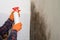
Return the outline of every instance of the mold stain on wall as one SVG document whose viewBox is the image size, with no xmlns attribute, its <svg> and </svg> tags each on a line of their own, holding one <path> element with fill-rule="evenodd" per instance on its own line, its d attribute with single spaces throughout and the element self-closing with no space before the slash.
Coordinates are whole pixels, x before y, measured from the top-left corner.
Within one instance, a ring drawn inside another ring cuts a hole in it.
<svg viewBox="0 0 60 40">
<path fill-rule="evenodd" d="M 49 32 L 47 37 L 46 33 L 47 25 L 45 23 L 44 18 L 41 14 L 41 13 L 37 11 L 34 3 L 32 1 L 31 3 L 31 15 L 30 28 L 30 40 L 49 40 L 50 36 L 50 32 Z M 41 16 L 40 17 L 40 15 L 41 15 Z"/>
</svg>

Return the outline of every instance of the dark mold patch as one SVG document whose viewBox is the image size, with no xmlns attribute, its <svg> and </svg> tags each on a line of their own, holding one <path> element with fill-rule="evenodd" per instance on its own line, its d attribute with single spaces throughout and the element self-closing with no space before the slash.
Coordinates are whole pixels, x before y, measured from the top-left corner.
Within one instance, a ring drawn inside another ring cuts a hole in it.
<svg viewBox="0 0 60 40">
<path fill-rule="evenodd" d="M 30 40 L 47 40 L 46 31 L 46 26 L 44 20 L 44 19 L 41 15 L 40 17 L 40 13 L 36 11 L 34 3 L 32 1 L 31 6 L 31 15 L 30 28 Z"/>
</svg>

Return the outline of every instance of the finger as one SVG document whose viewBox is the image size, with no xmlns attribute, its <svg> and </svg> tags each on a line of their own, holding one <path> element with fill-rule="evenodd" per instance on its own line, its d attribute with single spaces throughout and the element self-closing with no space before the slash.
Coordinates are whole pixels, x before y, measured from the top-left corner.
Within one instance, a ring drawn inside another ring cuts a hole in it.
<svg viewBox="0 0 60 40">
<path fill-rule="evenodd" d="M 10 13 L 13 14 L 15 12 L 13 11 Z"/>
</svg>

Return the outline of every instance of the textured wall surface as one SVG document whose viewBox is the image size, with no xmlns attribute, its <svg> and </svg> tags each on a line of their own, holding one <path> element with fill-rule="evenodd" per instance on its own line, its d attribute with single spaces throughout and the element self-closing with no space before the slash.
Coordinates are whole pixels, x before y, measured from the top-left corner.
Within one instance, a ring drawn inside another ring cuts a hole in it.
<svg viewBox="0 0 60 40">
<path fill-rule="evenodd" d="M 42 17 L 44 17 L 45 21 L 46 24 L 48 25 L 46 26 L 46 35 L 48 36 L 47 34 L 49 34 L 50 35 L 50 40 L 60 40 L 60 0 L 30 0 L 33 1 L 36 7 L 36 11 L 39 11 L 40 13 L 39 15 L 42 15 Z M 36 31 L 35 28 L 33 28 L 34 26 L 36 27 L 36 29 L 38 29 L 37 27 L 38 27 L 38 24 L 35 23 L 33 23 L 33 25 L 31 23 L 32 27 L 31 27 L 32 31 L 34 31 L 34 32 L 37 33 L 35 32 Z M 37 36 L 36 35 L 38 35 L 38 33 L 35 35 L 35 38 L 37 38 Z M 37 17 L 34 17 L 34 19 L 37 19 Z M 30 40 L 34 40 L 34 38 Z M 35 20 L 35 22 L 37 21 Z M 35 26 L 36 24 L 37 26 Z M 32 35 L 34 35 L 33 33 Z M 35 40 L 37 40 L 37 39 L 35 39 Z M 33 15 L 34 16 L 34 15 Z M 38 17 L 39 18 L 39 17 Z M 32 18 L 33 19 L 33 18 Z M 33 21 L 33 20 L 32 20 Z M 39 23 L 39 22 L 38 22 Z M 32 28 L 33 28 L 33 29 Z M 40 30 L 41 31 L 41 30 Z M 50 32 L 50 33 L 49 33 Z M 40 38 L 40 37 L 39 37 Z M 49 38 L 49 37 L 48 37 Z M 42 40 L 43 40 L 43 39 Z M 47 40 L 48 40 L 48 39 Z"/>
<path fill-rule="evenodd" d="M 46 34 L 46 27 L 47 27 L 45 23 L 44 17 L 41 15 L 40 16 L 40 12 L 37 11 L 36 8 L 35 4 L 32 2 L 31 5 L 31 16 L 30 29 L 30 40 L 45 40 L 49 39 Z"/>
</svg>

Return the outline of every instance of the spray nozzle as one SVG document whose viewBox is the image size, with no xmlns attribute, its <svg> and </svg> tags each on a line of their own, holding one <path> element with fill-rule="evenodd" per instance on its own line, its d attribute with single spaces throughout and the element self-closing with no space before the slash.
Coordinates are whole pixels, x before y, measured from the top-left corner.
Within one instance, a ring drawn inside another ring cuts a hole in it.
<svg viewBox="0 0 60 40">
<path fill-rule="evenodd" d="M 20 8 L 18 7 L 14 7 L 13 9 L 12 7 L 13 11 L 18 12 L 22 11 L 18 9 Z"/>
</svg>

